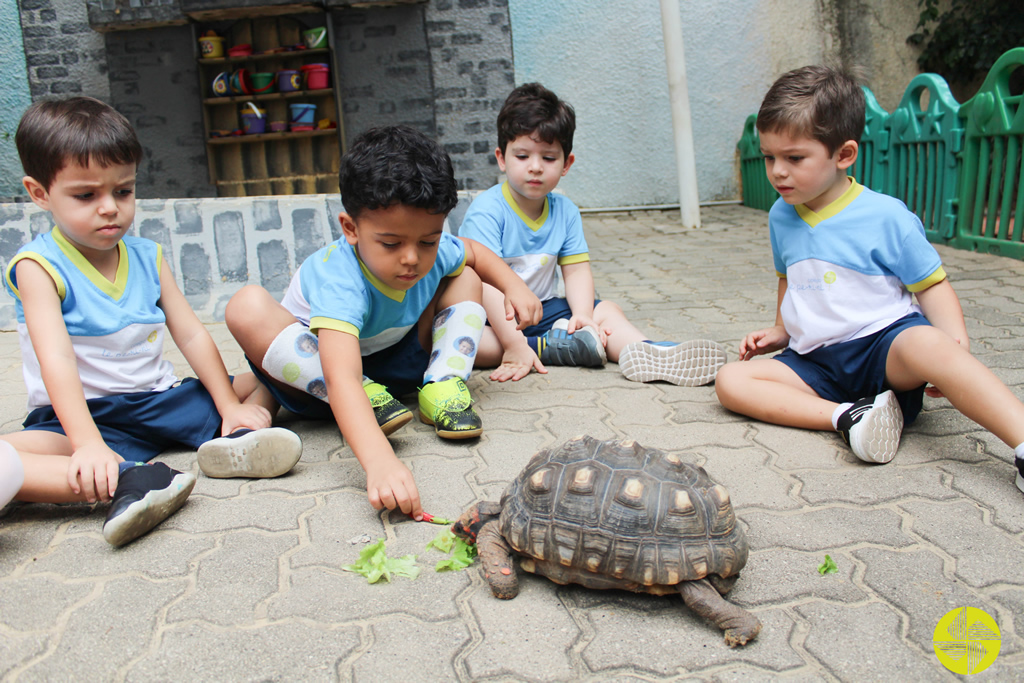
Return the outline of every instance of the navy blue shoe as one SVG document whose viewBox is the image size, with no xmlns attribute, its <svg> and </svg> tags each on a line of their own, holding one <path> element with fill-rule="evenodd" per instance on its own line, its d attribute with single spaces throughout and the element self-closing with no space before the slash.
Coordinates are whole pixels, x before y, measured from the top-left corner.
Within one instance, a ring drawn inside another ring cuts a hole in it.
<svg viewBox="0 0 1024 683">
<path fill-rule="evenodd" d="M 126 469 L 121 473 L 103 529 L 104 538 L 112 545 L 119 546 L 129 543 L 149 531 L 180 508 L 189 496 L 196 482 L 195 474 L 173 470 L 164 463 L 159 462 L 148 465 L 139 465 Z"/>
<path fill-rule="evenodd" d="M 566 318 L 554 321 L 551 329 L 543 337 L 545 342 L 539 356 L 542 364 L 556 366 L 595 367 L 603 367 L 607 361 L 606 351 L 600 340 L 597 330 L 590 326 L 585 326 L 570 334 L 567 330 L 569 322 Z"/>
</svg>

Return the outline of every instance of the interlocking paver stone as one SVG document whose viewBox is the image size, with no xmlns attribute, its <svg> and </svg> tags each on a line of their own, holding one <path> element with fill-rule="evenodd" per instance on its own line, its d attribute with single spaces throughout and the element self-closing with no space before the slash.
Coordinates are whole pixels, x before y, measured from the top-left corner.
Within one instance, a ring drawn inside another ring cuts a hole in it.
<svg viewBox="0 0 1024 683">
<path fill-rule="evenodd" d="M 397 455 L 412 469 L 427 512 L 455 518 L 476 499 L 496 500 L 535 452 L 583 433 L 673 450 L 728 488 L 752 551 L 729 600 L 756 613 L 765 626 L 758 639 L 740 650 L 725 647 L 720 630 L 691 614 L 677 595 L 655 596 L 558 585 L 520 571 L 522 593 L 511 602 L 495 599 L 476 566 L 465 572 L 434 572 L 440 553 L 424 548 L 443 528 L 370 508 L 365 493 L 366 475 L 334 426 L 281 415 L 277 420 L 303 437 L 304 457 L 289 475 L 270 480 L 210 479 L 200 473 L 193 451 L 171 450 L 159 459 L 198 476 L 196 488 L 183 510 L 134 543 L 113 550 L 101 538 L 106 505 L 14 505 L 0 511 L 0 680 L 621 681 L 787 681 L 957 680 L 938 663 L 930 643 L 936 623 L 948 610 L 967 605 L 985 609 L 1000 626 L 1002 650 L 994 666 L 971 680 L 1024 681 L 1024 498 L 1013 484 L 1012 450 L 940 399 L 926 398 L 921 418 L 907 430 L 893 463 L 864 465 L 836 435 L 760 424 L 722 409 L 713 388 L 629 383 L 611 362 L 600 370 L 556 367 L 518 382 L 491 383 L 488 370 L 475 372 L 468 382 L 486 429 L 481 439 L 445 442 L 417 418 L 390 437 Z M 684 230 L 677 212 L 624 212 L 584 216 L 599 296 L 617 303 L 652 340 L 716 339 L 734 361 L 742 337 L 774 321 L 777 284 L 771 262 L 766 213 L 726 204 L 702 209 L 703 229 Z M 972 349 L 1020 397 L 1024 397 L 1024 262 L 938 247 L 951 281 L 962 298 Z M 25 395 L 16 334 L 0 332 L 0 431 L 17 431 L 24 417 Z M 416 554 L 422 575 L 369 585 L 363 576 L 342 570 L 366 545 L 385 538 L 389 557 Z M 248 369 L 242 355 L 223 324 L 208 326 L 232 374 Z M 166 355 L 182 376 L 191 374 L 180 352 L 168 344 Z M 823 577 L 816 569 L 829 553 L 839 570 Z M 416 413 L 416 396 L 401 398 Z"/>
</svg>

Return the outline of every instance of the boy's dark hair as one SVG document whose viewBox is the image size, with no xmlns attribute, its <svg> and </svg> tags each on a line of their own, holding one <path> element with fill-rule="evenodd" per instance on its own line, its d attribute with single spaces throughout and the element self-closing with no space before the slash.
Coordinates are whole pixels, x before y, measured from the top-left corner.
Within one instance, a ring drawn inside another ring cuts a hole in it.
<svg viewBox="0 0 1024 683">
<path fill-rule="evenodd" d="M 807 66 L 790 71 L 778 78 L 765 96 L 757 115 L 756 124 L 758 131 L 786 131 L 791 134 L 809 137 L 825 145 L 831 156 L 848 140 L 860 141 L 865 125 L 865 96 L 859 83 L 847 72 L 827 66 Z"/>
<path fill-rule="evenodd" d="M 575 127 L 575 111 L 569 104 L 559 99 L 555 93 L 538 83 L 528 83 L 515 88 L 504 102 L 497 119 L 498 146 L 504 156 L 508 143 L 523 135 L 536 136 L 548 144 L 557 140 L 560 144 L 566 160 L 572 150 Z"/>
<path fill-rule="evenodd" d="M 58 173 L 72 161 L 85 168 L 91 161 L 105 167 L 117 164 L 139 164 L 143 157 L 143 150 L 131 125 L 125 117 L 108 104 L 91 97 L 79 96 L 60 100 L 43 100 L 33 103 L 23 114 L 15 136 L 16 145 L 25 174 L 33 178 L 48 190 Z"/>
<path fill-rule="evenodd" d="M 339 175 L 340 194 L 346 212 L 355 220 L 364 210 L 375 210 L 399 204 L 425 209 L 434 214 L 447 214 L 458 204 L 457 187 L 450 158 L 437 143 L 415 129 L 404 125 L 371 128 L 359 135 L 341 161 Z"/>
</svg>

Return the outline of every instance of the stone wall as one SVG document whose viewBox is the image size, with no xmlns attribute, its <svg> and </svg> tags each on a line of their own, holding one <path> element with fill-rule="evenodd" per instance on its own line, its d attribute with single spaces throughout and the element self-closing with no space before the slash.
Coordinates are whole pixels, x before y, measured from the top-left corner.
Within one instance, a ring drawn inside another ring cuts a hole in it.
<svg viewBox="0 0 1024 683">
<path fill-rule="evenodd" d="M 48 95 L 86 94 L 108 101 L 110 92 L 107 77 L 106 49 L 102 36 L 89 27 L 86 3 L 81 0 L 20 0 L 20 16 L 22 27 L 26 64 L 28 68 L 30 88 L 33 99 Z"/>
<path fill-rule="evenodd" d="M 225 305 L 232 295 L 246 284 L 260 284 L 280 300 L 295 270 L 310 254 L 342 236 L 338 215 L 343 209 L 338 194 L 250 198 L 151 199 L 138 201 L 134 225 L 129 233 L 159 242 L 180 288 L 203 322 L 222 322 Z M 0 204 L 0 266 L 5 274 L 8 263 L 21 247 L 53 227 L 51 215 L 30 203 Z M 14 330 L 16 323 L 14 299 L 4 290 L 0 297 L 0 330 Z M 472 194 L 460 192 L 458 205 L 448 216 L 444 228 L 456 234 L 472 198 Z"/>
</svg>

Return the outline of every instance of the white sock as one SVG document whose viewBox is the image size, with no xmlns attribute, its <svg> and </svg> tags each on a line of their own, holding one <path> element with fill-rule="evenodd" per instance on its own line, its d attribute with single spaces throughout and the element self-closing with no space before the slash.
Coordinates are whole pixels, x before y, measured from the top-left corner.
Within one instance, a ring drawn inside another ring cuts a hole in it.
<svg viewBox="0 0 1024 683">
<path fill-rule="evenodd" d="M 0 509 L 13 499 L 20 489 L 24 481 L 24 471 L 22 462 L 15 448 L 6 441 L 0 440 Z"/>
<path fill-rule="evenodd" d="M 467 381 L 471 373 L 486 318 L 486 313 L 481 305 L 473 301 L 463 301 L 448 307 L 437 313 L 434 318 L 432 328 L 432 346 L 431 359 L 424 376 L 424 383 L 435 382 L 457 376 Z"/>
<path fill-rule="evenodd" d="M 1024 460 L 1024 441 L 1014 449 L 1016 458 L 1020 460 Z"/>
<path fill-rule="evenodd" d="M 325 402 L 329 401 L 318 352 L 318 339 L 304 324 L 296 322 L 284 329 L 273 341 L 267 351 L 263 360 L 263 369 L 269 376 L 290 386 L 312 395 Z"/>
<path fill-rule="evenodd" d="M 834 411 L 832 415 L 831 420 L 833 427 L 838 432 L 838 420 L 843 413 L 850 408 L 854 404 L 851 402 L 847 402 L 839 405 Z"/>
</svg>

